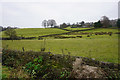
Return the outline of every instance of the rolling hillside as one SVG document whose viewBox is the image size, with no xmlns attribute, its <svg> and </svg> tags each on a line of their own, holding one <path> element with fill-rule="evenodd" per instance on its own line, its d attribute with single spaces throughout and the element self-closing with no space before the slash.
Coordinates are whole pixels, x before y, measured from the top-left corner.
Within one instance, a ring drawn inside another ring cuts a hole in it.
<svg viewBox="0 0 120 80">
<path fill-rule="evenodd" d="M 25 49 L 25 51 L 33 50 L 34 51 L 41 51 L 39 50 L 43 47 L 45 47 L 45 51 L 47 52 L 49 51 L 55 54 L 60 54 L 62 53 L 62 49 L 64 49 L 64 53 L 67 54 L 69 52 L 70 52 L 72 56 L 76 56 L 91 57 L 101 61 L 109 62 L 118 63 L 118 35 L 120 34 L 112 34 L 112 36 L 106 35 L 96 35 L 94 34 L 89 37 L 86 36 L 89 34 L 84 34 L 86 35 L 82 35 L 82 38 L 77 38 L 79 37 L 73 38 L 57 39 L 53 38 L 49 38 L 44 41 L 44 40 L 13 40 L 15 41 L 7 40 L 3 40 L 2 43 L 2 47 L 5 48 L 16 50 L 22 50 L 22 47 L 26 48 Z M 25 29 L 16 29 L 17 33 L 17 34 L 22 35 L 26 37 L 32 36 L 36 36 L 36 37 L 40 35 L 57 34 L 66 32 L 68 32 L 63 30 L 52 28 L 47 29 L 33 28 L 27 28 Z M 84 32 L 114 32 L 112 33 L 118 32 L 118 29 L 113 29 L 105 28 L 107 29 L 99 28 L 101 29 L 97 29 L 86 31 L 81 31 Z M 80 34 L 72 35 L 74 34 L 69 35 L 65 34 L 67 35 L 61 35 L 64 36 L 81 36 L 81 34 L 79 35 Z"/>
<path fill-rule="evenodd" d="M 71 31 L 77 30 L 81 30 L 92 29 L 90 28 L 74 28 L 66 27 L 68 28 L 63 28 Z"/>
<path fill-rule="evenodd" d="M 18 36 L 22 37 L 20 36 L 25 37 L 36 37 L 44 35 L 54 34 L 58 34 L 67 32 L 67 31 L 56 28 L 24 28 L 22 29 L 16 29 L 17 35 Z M 9 37 L 4 34 L 4 30 L 2 33 L 2 37 Z"/>
</svg>

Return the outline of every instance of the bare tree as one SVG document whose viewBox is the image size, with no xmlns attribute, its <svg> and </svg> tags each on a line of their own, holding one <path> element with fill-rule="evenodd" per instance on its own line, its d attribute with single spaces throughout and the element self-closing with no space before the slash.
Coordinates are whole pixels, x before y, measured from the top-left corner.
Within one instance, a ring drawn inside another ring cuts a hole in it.
<svg viewBox="0 0 120 80">
<path fill-rule="evenodd" d="M 49 24 L 47 20 L 47 24 L 46 22 L 47 26 L 48 29 Z"/>
<path fill-rule="evenodd" d="M 55 26 L 56 26 L 56 21 L 52 19 L 48 20 L 48 25 L 52 27 Z"/>
<path fill-rule="evenodd" d="M 100 20 L 103 25 L 104 29 L 105 28 L 110 26 L 110 21 L 108 17 L 104 16 L 102 16 L 101 20 Z"/>
<path fill-rule="evenodd" d="M 48 25 L 48 24 L 47 20 L 43 20 L 45 21 L 42 21 L 42 27 L 43 25 L 45 29 Z"/>
</svg>

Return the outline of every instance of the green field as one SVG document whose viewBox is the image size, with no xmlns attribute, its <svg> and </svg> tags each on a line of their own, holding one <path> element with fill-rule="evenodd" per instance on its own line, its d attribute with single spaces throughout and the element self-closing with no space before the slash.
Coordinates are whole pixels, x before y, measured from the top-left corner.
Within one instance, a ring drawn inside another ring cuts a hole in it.
<svg viewBox="0 0 120 80">
<path fill-rule="evenodd" d="M 36 51 L 40 51 L 43 46 L 44 48 L 44 45 L 46 49 L 44 50 L 48 52 L 49 51 L 55 54 L 66 54 L 69 52 L 70 52 L 72 56 L 80 56 L 94 58 L 97 60 L 108 62 L 118 63 L 118 34 L 112 34 L 112 36 L 106 35 L 96 35 L 94 34 L 89 37 L 86 36 L 88 35 L 82 35 L 82 38 L 77 38 L 79 37 L 73 38 L 66 39 L 68 38 L 62 39 L 54 39 L 54 37 L 46 37 L 46 38 L 45 42 L 44 40 L 13 40 L 15 41 L 7 40 L 2 40 L 2 44 L 3 48 L 6 48 L 8 46 L 9 49 L 22 50 L 22 47 L 24 47 L 26 51 L 31 50 Z M 22 35 L 26 37 L 36 37 L 41 35 L 56 34 L 62 33 L 67 31 L 51 28 L 43 29 L 37 28 L 39 29 L 33 28 L 28 28 L 24 29 L 16 29 L 16 30 L 20 37 L 20 35 Z M 98 29 L 86 31 L 81 31 L 84 32 L 111 32 L 115 33 L 118 32 L 118 29 L 101 28 L 102 29 Z M 61 35 L 64 36 L 80 36 L 78 35 Z M 63 49 L 63 53 L 62 53 L 62 49 Z"/>
<path fill-rule="evenodd" d="M 92 30 L 86 31 L 83 32 L 114 32 L 112 33 L 118 32 L 118 29 L 106 28 L 101 28 L 99 29 L 100 28 Z"/>
<path fill-rule="evenodd" d="M 74 30 L 81 30 L 90 29 L 92 28 L 74 28 L 68 27 L 64 29 L 71 30 L 73 31 Z"/>
<path fill-rule="evenodd" d="M 68 54 L 66 53 L 71 52 L 71 55 L 74 56 L 79 56 L 95 58 L 96 59 L 102 61 L 112 62 L 117 63 L 118 61 L 118 36 L 119 35 L 116 34 L 112 35 L 112 37 L 107 35 L 103 35 L 95 36 L 95 35 L 91 37 L 87 38 L 87 37 L 71 39 L 46 39 L 45 44 L 46 51 L 49 51 L 55 54 L 62 54 L 62 49 L 64 49 L 64 54 Z M 31 50 L 36 51 L 40 51 L 41 48 L 44 47 L 44 40 L 13 40 L 15 41 L 8 40 L 4 41 L 4 39 L 2 42 L 3 48 L 6 47 L 7 44 L 9 49 L 22 50 L 22 47 L 24 47 L 26 51 Z"/>
<path fill-rule="evenodd" d="M 25 37 L 36 37 L 45 35 L 54 34 L 64 33 L 67 32 L 67 31 L 56 28 L 24 28 L 22 29 L 16 29 L 17 35 L 18 36 L 22 37 L 20 36 Z M 4 30 L 2 33 L 2 37 L 9 37 L 4 34 Z"/>
</svg>

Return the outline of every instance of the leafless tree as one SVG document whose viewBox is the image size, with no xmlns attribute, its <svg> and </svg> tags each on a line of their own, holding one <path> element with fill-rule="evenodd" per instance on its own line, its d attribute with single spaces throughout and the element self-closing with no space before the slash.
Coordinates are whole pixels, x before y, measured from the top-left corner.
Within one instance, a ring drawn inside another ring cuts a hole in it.
<svg viewBox="0 0 120 80">
<path fill-rule="evenodd" d="M 46 20 L 45 20 L 43 21 L 42 22 L 42 27 L 43 25 L 45 29 L 48 25 L 48 21 Z"/>
<path fill-rule="evenodd" d="M 102 16 L 101 20 L 100 20 L 103 25 L 104 29 L 105 28 L 110 26 L 110 21 L 108 17 L 104 16 Z"/>
<path fill-rule="evenodd" d="M 56 26 L 56 21 L 52 19 L 48 20 L 48 25 L 52 27 L 55 26 Z"/>
</svg>

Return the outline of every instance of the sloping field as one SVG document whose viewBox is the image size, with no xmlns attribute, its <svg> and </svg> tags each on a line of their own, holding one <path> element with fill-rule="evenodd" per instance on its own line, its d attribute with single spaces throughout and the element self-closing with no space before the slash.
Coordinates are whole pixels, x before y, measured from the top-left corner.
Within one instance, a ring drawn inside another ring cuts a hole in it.
<svg viewBox="0 0 120 80">
<path fill-rule="evenodd" d="M 64 54 L 68 54 L 68 52 L 70 52 L 72 56 L 78 56 L 89 57 L 94 58 L 101 61 L 110 62 L 118 63 L 118 39 L 117 34 L 115 34 L 111 36 L 105 35 L 107 36 L 95 36 L 91 38 L 83 38 L 67 39 L 47 39 L 46 41 L 42 40 L 13 40 L 15 41 L 8 40 L 4 40 L 2 41 L 3 45 L 2 43 L 3 48 L 7 46 L 8 44 L 8 48 L 11 49 L 18 50 L 22 50 L 22 47 L 26 48 L 25 49 L 25 51 L 31 50 L 36 51 L 40 51 L 43 46 L 44 48 L 44 44 L 46 49 L 45 51 L 49 51 L 55 54 L 62 54 L 62 48 L 64 53 Z"/>
<path fill-rule="evenodd" d="M 68 28 L 63 28 L 65 29 L 73 31 L 74 30 L 82 30 L 91 29 L 93 28 L 74 28 L 66 27 Z"/>
<path fill-rule="evenodd" d="M 86 30 L 88 31 L 83 31 L 86 32 L 114 32 L 112 33 L 117 32 L 118 32 L 118 28 L 113 28 L 115 29 L 111 28 L 98 28 L 94 29 L 92 28 L 94 27 L 88 28 L 72 28 L 69 27 L 65 28 L 65 29 L 73 31 L 76 30 Z M 88 30 L 86 29 L 91 29 L 93 30 Z M 80 31 L 80 32 L 81 32 L 82 31 Z"/>
<path fill-rule="evenodd" d="M 118 34 L 112 34 L 112 36 L 106 35 L 95 35 L 95 34 L 88 37 L 85 35 L 81 38 L 77 38 L 71 39 L 73 38 L 67 39 L 58 39 L 50 38 L 45 40 L 13 40 L 15 41 L 7 40 L 3 40 L 2 43 L 3 48 L 7 48 L 7 45 L 9 49 L 22 50 L 22 47 L 26 48 L 24 49 L 27 50 L 40 51 L 42 47 L 45 47 L 45 51 L 49 51 L 55 54 L 62 54 L 64 51 L 64 54 L 68 54 L 66 53 L 70 52 L 72 56 L 78 56 L 89 57 L 94 58 L 101 61 L 110 62 L 118 63 Z M 67 32 L 67 31 L 62 30 L 54 28 L 45 29 L 35 28 L 28 28 L 24 29 L 16 29 L 16 30 L 20 37 L 22 35 L 26 37 L 30 37 L 31 36 L 36 37 L 41 35 L 56 34 Z M 115 33 L 118 32 L 118 29 L 102 28 L 100 29 L 91 30 L 87 31 L 82 31 L 85 32 L 111 32 Z M 64 36 L 68 36 L 67 34 Z"/>
<path fill-rule="evenodd" d="M 96 29 L 91 30 L 87 31 L 83 31 L 86 32 L 112 32 L 115 33 L 120 31 L 118 29 L 106 28 L 98 28 Z"/>
<path fill-rule="evenodd" d="M 18 36 L 22 37 L 20 36 L 25 37 L 36 37 L 44 35 L 57 34 L 58 34 L 62 33 L 67 32 L 67 31 L 56 28 L 25 28 L 21 29 L 16 29 L 17 35 Z M 5 35 L 3 30 L 2 37 L 9 37 Z"/>
</svg>

